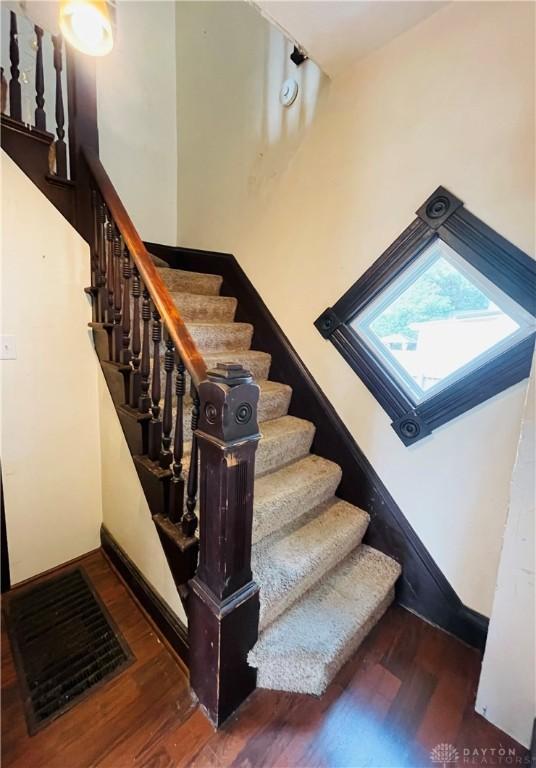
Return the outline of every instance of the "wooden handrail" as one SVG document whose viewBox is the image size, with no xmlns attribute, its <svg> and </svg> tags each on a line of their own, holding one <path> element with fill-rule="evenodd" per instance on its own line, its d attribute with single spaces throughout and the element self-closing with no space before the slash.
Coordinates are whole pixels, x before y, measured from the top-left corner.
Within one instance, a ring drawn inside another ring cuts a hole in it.
<svg viewBox="0 0 536 768">
<path fill-rule="evenodd" d="M 172 297 L 159 274 L 142 240 L 122 203 L 95 150 L 85 145 L 81 150 L 92 176 L 134 262 L 143 281 L 176 349 L 189 373 L 196 389 L 206 377 L 207 368 L 202 355 L 187 328 L 185 323 L 173 301 Z"/>
</svg>

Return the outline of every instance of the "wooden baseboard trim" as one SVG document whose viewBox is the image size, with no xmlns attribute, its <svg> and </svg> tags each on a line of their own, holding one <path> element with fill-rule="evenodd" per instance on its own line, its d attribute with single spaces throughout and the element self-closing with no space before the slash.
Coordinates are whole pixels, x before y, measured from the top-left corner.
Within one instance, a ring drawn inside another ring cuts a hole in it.
<svg viewBox="0 0 536 768">
<path fill-rule="evenodd" d="M 173 614 L 169 608 L 148 582 L 133 562 L 124 551 L 103 524 L 101 528 L 101 543 L 103 551 L 153 622 L 172 648 L 188 667 L 189 645 L 187 628 L 179 618 Z"/>
<path fill-rule="evenodd" d="M 405 516 L 305 365 L 233 255 L 221 253 L 146 243 L 149 252 L 163 259 L 173 268 L 216 274 L 223 276 L 221 295 L 233 296 L 239 300 L 235 320 L 252 323 L 254 327 L 253 348 L 270 353 L 272 357 L 271 378 L 290 384 L 294 393 L 288 414 L 311 420 L 317 427 L 311 451 L 340 465 L 344 474 L 336 495 L 367 511 L 372 518 L 364 541 L 391 556 L 402 564 L 402 575 L 397 584 L 397 600 L 400 605 L 483 652 L 486 642 L 488 619 L 465 606 Z"/>
</svg>

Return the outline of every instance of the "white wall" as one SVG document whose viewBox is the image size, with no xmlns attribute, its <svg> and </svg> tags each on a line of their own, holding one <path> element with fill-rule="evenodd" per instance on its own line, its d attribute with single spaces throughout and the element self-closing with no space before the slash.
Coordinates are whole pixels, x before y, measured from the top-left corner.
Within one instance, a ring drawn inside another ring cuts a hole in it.
<svg viewBox="0 0 536 768">
<path fill-rule="evenodd" d="M 245 222 L 267 198 L 274 183 L 283 173 L 313 118 L 327 81 L 313 61 L 307 61 L 298 68 L 288 59 L 294 47 L 252 7 L 243 2 L 202 2 L 178 2 L 176 7 L 177 51 L 177 74 L 179 217 L 179 242 L 199 245 L 200 233 L 206 228 L 203 242 L 214 245 L 234 242 Z M 296 79 L 300 88 L 298 99 L 288 110 L 279 104 L 279 88 L 290 75 Z"/>
<path fill-rule="evenodd" d="M 97 60 L 98 122 L 101 160 L 142 238 L 172 245 L 177 243 L 177 150 L 175 44 L 175 2 L 117 0 L 117 34 L 112 52 L 107 56 Z"/>
<path fill-rule="evenodd" d="M 134 464 L 103 375 L 99 372 L 99 407 L 102 457 L 102 477 L 103 523 L 129 557 L 152 586 L 185 624 L 186 617 L 162 549 Z"/>
<path fill-rule="evenodd" d="M 536 714 L 536 609 L 534 544 L 536 539 L 535 523 L 536 515 L 535 482 L 536 452 L 535 389 L 533 379 L 530 387 L 523 418 L 521 435 L 511 487 L 509 512 L 505 531 L 497 582 L 476 704 L 476 709 L 490 721 L 528 747 L 530 743 L 533 724 Z"/>
<path fill-rule="evenodd" d="M 81 555 L 99 546 L 99 532 L 102 515 L 97 380 L 98 364 L 87 325 L 91 318 L 91 309 L 84 289 L 90 282 L 88 246 L 7 155 L 2 151 L 2 221 L 0 334 L 15 337 L 16 359 L 0 361 L 1 456 L 11 580 L 16 583 Z"/>
<path fill-rule="evenodd" d="M 181 244 L 234 252 L 280 324 L 462 600 L 472 608 L 490 615 L 526 384 L 517 385 L 447 425 L 408 450 L 391 430 L 389 417 L 331 345 L 322 340 L 312 323 L 325 307 L 334 303 L 413 219 L 416 208 L 441 183 L 464 200 L 470 210 L 529 253 L 534 254 L 534 5 L 530 3 L 451 3 L 332 81 L 313 121 L 287 167 L 248 190 L 247 199 L 235 193 L 238 184 L 246 185 L 241 164 L 228 169 L 226 180 L 211 159 L 225 153 L 240 155 L 242 133 L 257 130 L 253 122 L 238 131 L 230 111 L 196 142 L 184 143 L 191 106 L 183 101 L 178 130 L 183 135 L 178 168 L 186 154 L 198 177 L 184 176 L 181 197 Z M 251 85 L 251 69 L 230 65 L 238 59 L 234 49 L 202 78 L 205 104 L 220 98 L 220 83 L 234 77 L 257 89 L 273 88 L 265 70 L 263 82 Z M 266 121 L 277 107 L 270 100 Z M 277 142 L 269 150 L 277 155 Z"/>
</svg>

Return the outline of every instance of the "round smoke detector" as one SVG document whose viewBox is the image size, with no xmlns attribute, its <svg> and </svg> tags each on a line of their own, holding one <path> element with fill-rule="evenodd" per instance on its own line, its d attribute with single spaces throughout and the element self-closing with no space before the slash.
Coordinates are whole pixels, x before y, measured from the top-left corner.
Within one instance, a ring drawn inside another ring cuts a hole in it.
<svg viewBox="0 0 536 768">
<path fill-rule="evenodd" d="M 289 79 L 285 80 L 281 87 L 279 95 L 280 102 L 284 107 L 288 107 L 292 105 L 296 98 L 298 94 L 298 84 L 296 80 L 292 78 L 287 78 Z"/>
</svg>

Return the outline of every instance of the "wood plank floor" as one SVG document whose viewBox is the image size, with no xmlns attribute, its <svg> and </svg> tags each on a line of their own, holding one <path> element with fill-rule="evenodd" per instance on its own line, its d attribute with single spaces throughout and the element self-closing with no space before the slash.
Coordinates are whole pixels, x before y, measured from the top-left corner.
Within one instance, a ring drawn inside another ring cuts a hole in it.
<svg viewBox="0 0 536 768">
<path fill-rule="evenodd" d="M 519 764 L 527 758 L 527 751 L 474 712 L 473 707 L 480 665 L 480 654 L 396 606 L 391 608 L 351 661 L 342 670 L 322 698 L 257 690 L 219 732 L 215 732 L 189 697 L 186 670 L 160 637 L 102 554 L 97 552 L 80 561 L 137 658 L 133 665 L 34 736 L 28 737 L 20 693 L 6 632 L 2 626 L 2 768 L 167 768 L 187 766 L 198 768 L 232 766 L 236 768 L 278 767 L 403 768 L 434 767 L 429 752 L 440 742 L 455 745 L 460 757 L 455 765 L 502 765 L 491 758 L 490 748 L 514 750 Z"/>
</svg>

